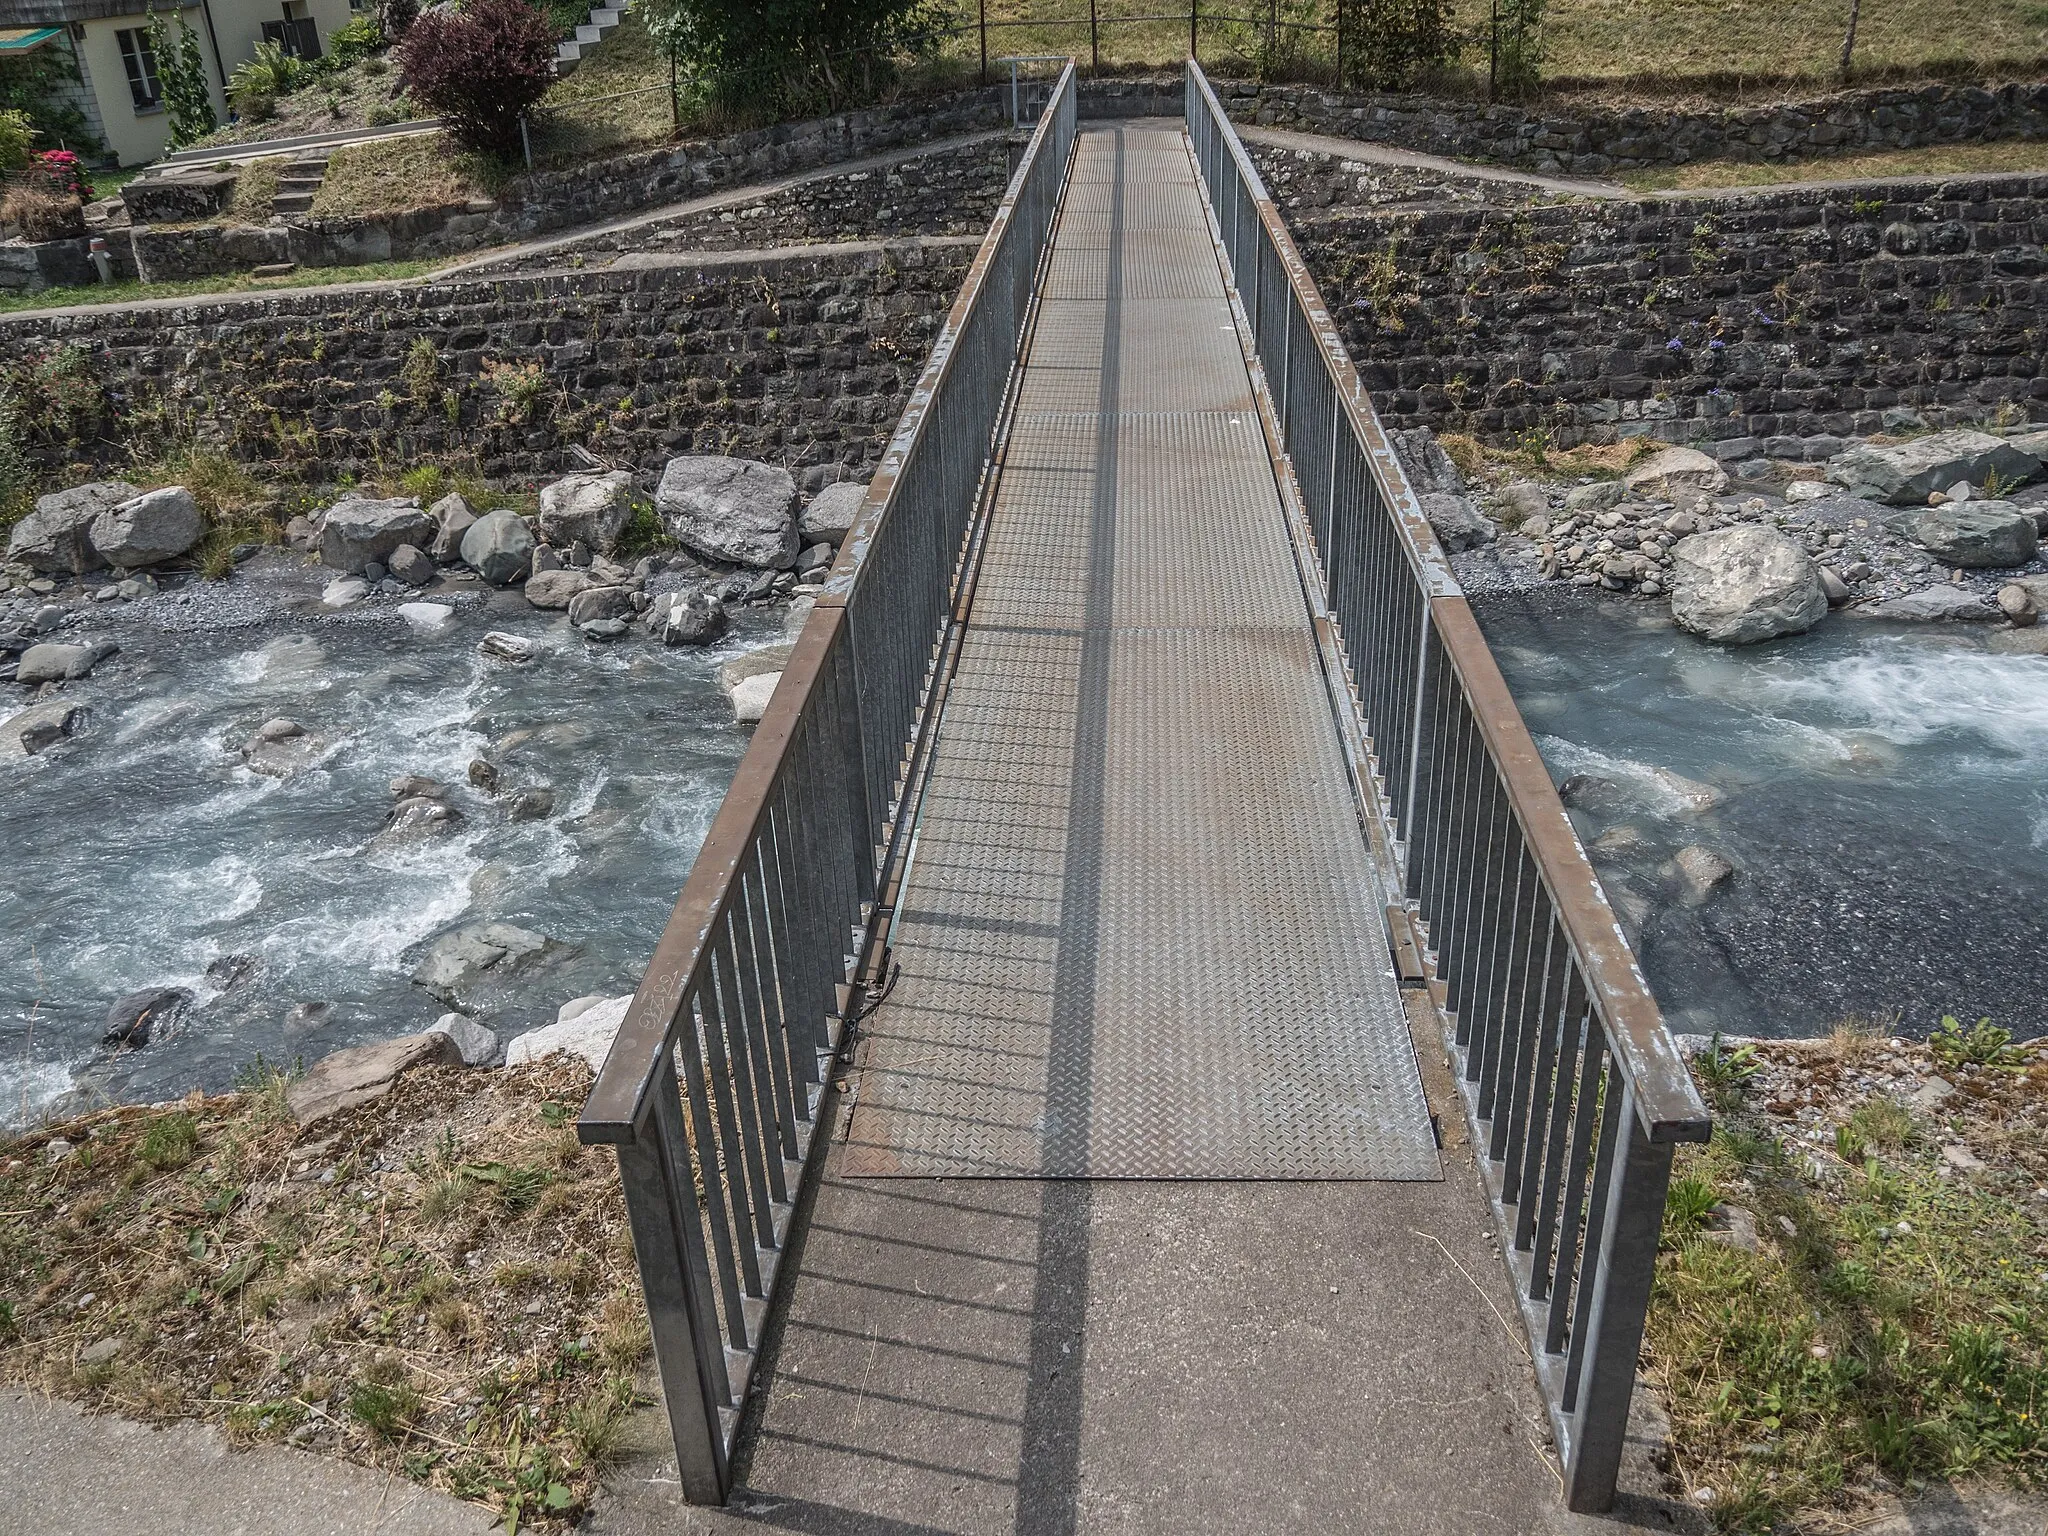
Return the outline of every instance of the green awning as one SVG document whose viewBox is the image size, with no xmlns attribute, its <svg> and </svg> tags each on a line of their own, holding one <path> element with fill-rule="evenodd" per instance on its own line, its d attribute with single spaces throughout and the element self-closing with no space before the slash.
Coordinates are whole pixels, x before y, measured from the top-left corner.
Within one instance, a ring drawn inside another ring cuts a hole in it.
<svg viewBox="0 0 2048 1536">
<path fill-rule="evenodd" d="M 62 29 L 51 27 L 39 28 L 10 28 L 0 29 L 0 52 L 13 53 L 25 53 L 41 47 L 59 37 Z"/>
</svg>

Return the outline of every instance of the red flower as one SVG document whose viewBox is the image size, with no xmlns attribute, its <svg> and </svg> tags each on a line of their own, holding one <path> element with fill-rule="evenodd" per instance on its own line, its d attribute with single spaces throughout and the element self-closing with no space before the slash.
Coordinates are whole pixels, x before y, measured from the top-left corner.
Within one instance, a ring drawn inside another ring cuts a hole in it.
<svg viewBox="0 0 2048 1536">
<path fill-rule="evenodd" d="M 35 157 L 38 168 L 60 191 L 72 193 L 85 202 L 93 201 L 95 191 L 82 163 L 76 153 L 60 149 L 37 153 Z"/>
</svg>

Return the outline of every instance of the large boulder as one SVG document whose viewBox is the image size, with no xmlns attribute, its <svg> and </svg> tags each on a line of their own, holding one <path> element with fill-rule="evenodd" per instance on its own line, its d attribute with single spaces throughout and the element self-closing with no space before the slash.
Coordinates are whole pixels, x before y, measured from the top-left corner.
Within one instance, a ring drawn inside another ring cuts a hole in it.
<svg viewBox="0 0 2048 1536">
<path fill-rule="evenodd" d="M 460 557 L 491 585 L 503 586 L 518 580 L 528 572 L 536 541 L 522 518 L 512 511 L 500 509 L 489 513 L 478 519 L 463 535 L 460 542 Z"/>
<path fill-rule="evenodd" d="M 502 1000 L 507 988 L 534 971 L 575 955 L 577 948 L 507 923 L 487 922 L 468 925 L 440 935 L 425 946 L 411 975 L 413 982 L 452 1008 L 473 1015 L 486 1003 Z"/>
<path fill-rule="evenodd" d="M 1493 542 L 1497 536 L 1492 522 L 1465 496 L 1444 492 L 1427 492 L 1418 498 L 1422 511 L 1445 549 L 1452 552 Z"/>
<path fill-rule="evenodd" d="M 567 610 L 569 621 L 578 627 L 601 620 L 622 619 L 630 620 L 636 615 L 635 590 L 622 585 L 588 586 L 571 598 Z"/>
<path fill-rule="evenodd" d="M 2006 500 L 1951 502 L 1910 510 L 1892 519 L 1892 527 L 1948 565 L 1970 568 L 2002 568 L 2025 564 L 2035 556 L 2039 541 L 2033 516 Z"/>
<path fill-rule="evenodd" d="M 806 506 L 799 523 L 800 537 L 805 544 L 828 543 L 836 547 L 842 543 L 858 519 L 866 498 L 867 487 L 853 482 L 839 482 L 822 488 Z"/>
<path fill-rule="evenodd" d="M 631 994 L 603 1000 L 572 1010 L 564 1008 L 565 1017 L 558 1017 L 556 1022 L 517 1036 L 508 1045 L 504 1062 L 508 1069 L 564 1054 L 581 1056 L 595 1072 L 600 1070 L 620 1029 L 632 1001 Z"/>
<path fill-rule="evenodd" d="M 1814 561 L 1800 546 L 1773 530 L 1751 524 L 1688 536 L 1673 546 L 1671 613 L 1678 626 L 1719 644 L 1746 644 L 1808 629 L 1828 613 L 1828 601 Z"/>
<path fill-rule="evenodd" d="M 321 527 L 321 560 L 324 565 L 351 574 L 359 574 L 372 562 L 382 564 L 401 544 L 422 547 L 432 542 L 435 531 L 434 522 L 414 498 L 360 499 L 345 500 L 328 511 Z"/>
<path fill-rule="evenodd" d="M 459 558 L 462 537 L 477 520 L 475 511 L 461 494 L 451 492 L 428 508 L 429 516 L 434 519 L 437 530 L 426 553 L 437 563 L 452 564 Z"/>
<path fill-rule="evenodd" d="M 38 684 L 55 681 L 70 681 L 85 678 L 98 663 L 116 652 L 118 647 L 109 641 L 92 644 L 70 644 L 45 642 L 28 647 L 20 656 L 15 680 L 22 684 Z"/>
<path fill-rule="evenodd" d="M 567 548 L 578 541 L 595 551 L 612 551 L 641 499 L 635 492 L 630 472 L 575 473 L 542 488 L 536 521 L 541 535 L 552 547 Z"/>
<path fill-rule="evenodd" d="M 538 571 L 527 580 L 524 587 L 525 596 L 534 606 L 545 609 L 567 609 L 576 597 L 592 585 L 590 577 L 580 570 L 558 568 Z"/>
<path fill-rule="evenodd" d="M 1994 473 L 2003 484 L 2014 484 L 2040 473 L 2042 460 L 2005 439 L 1961 428 L 1894 445 L 1861 444 L 1833 457 L 1826 466 L 1827 478 L 1858 496 L 1897 505 L 1922 504 L 1936 491 L 1946 491 L 1961 481 L 1984 488 Z"/>
<path fill-rule="evenodd" d="M 459 1064 L 462 1059 L 460 1044 L 450 1033 L 430 1031 L 339 1051 L 322 1059 L 286 1090 L 287 1104 L 297 1123 L 303 1128 L 344 1110 L 385 1097 L 399 1076 L 412 1067 L 428 1063 Z"/>
<path fill-rule="evenodd" d="M 88 483 L 40 497 L 31 512 L 15 525 L 7 545 L 6 558 L 45 573 L 72 575 L 100 568 L 105 562 L 96 549 L 89 533 L 99 514 L 139 496 L 139 488 L 122 481 Z"/>
<path fill-rule="evenodd" d="M 729 627 L 729 615 L 714 590 L 700 588 L 691 592 L 678 591 L 657 596 L 649 610 L 646 622 L 649 632 L 670 646 L 707 644 L 721 637 Z"/>
<path fill-rule="evenodd" d="M 1702 451 L 1686 447 L 1669 447 L 1655 453 L 1631 469 L 1624 477 L 1623 487 L 1630 500 L 1676 501 L 1687 498 L 1717 494 L 1726 489 L 1729 478 L 1717 461 Z"/>
<path fill-rule="evenodd" d="M 184 486 L 171 486 L 145 493 L 100 512 L 91 525 L 90 538 L 99 555 L 112 566 L 130 568 L 152 565 L 181 556 L 198 544 L 204 534 L 204 520 L 194 498 Z"/>
<path fill-rule="evenodd" d="M 1939 584 L 1861 607 L 1852 611 L 1870 618 L 1917 622 L 1961 621 L 1966 622 L 1988 622 L 2001 617 L 2001 611 L 1986 597 L 1965 587 L 1946 583 Z"/>
<path fill-rule="evenodd" d="M 20 759 L 34 756 L 76 733 L 85 720 L 85 712 L 79 705 L 63 700 L 50 700 L 11 715 L 0 725 L 0 760 Z"/>
<path fill-rule="evenodd" d="M 796 485 L 787 471 L 764 464 L 722 456 L 686 456 L 669 460 L 656 489 L 656 508 L 667 530 L 692 551 L 709 558 L 762 569 L 789 569 L 800 548 L 796 516 Z"/>
</svg>

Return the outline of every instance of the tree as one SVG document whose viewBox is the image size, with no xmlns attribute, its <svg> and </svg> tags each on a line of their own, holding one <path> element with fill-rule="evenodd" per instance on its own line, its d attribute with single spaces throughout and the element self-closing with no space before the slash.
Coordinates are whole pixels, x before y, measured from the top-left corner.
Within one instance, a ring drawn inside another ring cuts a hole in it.
<svg viewBox="0 0 2048 1536">
<path fill-rule="evenodd" d="M 1523 97 L 1533 91 L 1539 82 L 1543 53 L 1542 19 L 1545 0 L 1493 0 L 1489 96 Z"/>
<path fill-rule="evenodd" d="M 521 148 L 520 117 L 543 97 L 554 81 L 555 38 L 550 20 L 520 0 L 470 0 L 461 11 L 437 9 L 418 16 L 395 51 L 404 85 L 412 98 L 448 120 L 457 140 L 472 149 L 508 156 Z"/>
<path fill-rule="evenodd" d="M 642 0 L 639 10 L 651 34 L 678 60 L 701 78 L 722 106 L 740 111 L 780 115 L 835 108 L 873 92 L 893 78 L 896 57 L 929 53 L 951 14 L 944 0 Z"/>
<path fill-rule="evenodd" d="M 156 65 L 169 125 L 169 145 L 176 150 L 212 132 L 217 126 L 199 43 L 191 27 L 179 16 L 175 38 L 165 16 L 152 10 L 148 23 L 148 40 Z"/>
</svg>

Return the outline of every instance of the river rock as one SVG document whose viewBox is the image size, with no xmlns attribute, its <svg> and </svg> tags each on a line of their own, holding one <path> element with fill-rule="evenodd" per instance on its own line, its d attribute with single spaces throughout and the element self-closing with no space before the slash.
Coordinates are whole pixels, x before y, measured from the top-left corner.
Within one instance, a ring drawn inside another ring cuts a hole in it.
<svg viewBox="0 0 2048 1536">
<path fill-rule="evenodd" d="M 408 586 L 421 587 L 432 581 L 436 574 L 434 562 L 422 549 L 410 544 L 402 544 L 393 550 L 386 564 L 391 576 Z"/>
<path fill-rule="evenodd" d="M 51 574 L 75 575 L 100 568 L 106 563 L 93 544 L 90 529 L 101 513 L 137 497 L 140 489 L 123 481 L 87 483 L 37 498 L 34 508 L 12 528 L 5 555 L 7 562 L 24 564 L 35 570 Z"/>
<path fill-rule="evenodd" d="M 458 493 L 449 493 L 427 509 L 437 528 L 427 552 L 436 563 L 451 564 L 460 558 L 461 537 L 477 522 L 477 515 L 466 499 Z"/>
<path fill-rule="evenodd" d="M 843 543 L 859 516 L 867 494 L 866 486 L 853 482 L 839 482 L 822 488 L 806 506 L 799 523 L 799 533 L 806 543 L 827 543 L 836 547 Z"/>
<path fill-rule="evenodd" d="M 588 620 L 575 628 L 587 639 L 605 641 L 616 639 L 626 634 L 630 626 L 625 619 L 608 617 Z"/>
<path fill-rule="evenodd" d="M 494 631 L 486 633 L 478 646 L 482 653 L 504 661 L 519 664 L 531 662 L 538 654 L 538 647 L 530 640 L 504 632 Z"/>
<path fill-rule="evenodd" d="M 13 714 L 0 724 L 0 759 L 20 759 L 37 755 L 64 739 L 74 735 L 84 722 L 85 713 L 79 705 L 63 700 L 50 700 Z"/>
<path fill-rule="evenodd" d="M 450 1012 L 441 1016 L 428 1032 L 447 1036 L 454 1044 L 464 1065 L 473 1067 L 487 1065 L 497 1057 L 500 1042 L 496 1033 L 458 1012 Z"/>
<path fill-rule="evenodd" d="M 576 948 L 538 933 L 496 921 L 467 925 L 441 935 L 427 943 L 410 977 L 431 995 L 460 1010 L 478 992 L 482 983 L 503 984 L 576 954 Z"/>
<path fill-rule="evenodd" d="M 522 788 L 513 792 L 506 802 L 508 818 L 515 822 L 545 819 L 554 808 L 554 792 L 550 786 L 541 785 Z"/>
<path fill-rule="evenodd" d="M 1995 474 L 2002 484 L 2016 484 L 2041 472 L 2042 460 L 2008 440 L 1973 430 L 1962 429 L 1942 432 L 1903 443 L 1890 445 L 1860 444 L 1827 461 L 1827 478 L 1858 496 L 1895 505 L 1919 505 L 1936 491 L 1943 491 L 1962 480 L 1981 487 Z"/>
<path fill-rule="evenodd" d="M 1968 568 L 2001 568 L 2022 565 L 2034 558 L 2039 542 L 2033 516 L 2004 500 L 1973 500 L 1964 502 L 1951 501 L 1910 510 L 1891 520 L 1894 530 L 1918 544 L 1946 564 Z"/>
<path fill-rule="evenodd" d="M 366 597 L 370 590 L 370 583 L 360 576 L 340 576 L 329 582 L 322 591 L 321 600 L 322 605 L 331 608 L 339 608 L 347 606 Z"/>
<path fill-rule="evenodd" d="M 401 1074 L 415 1066 L 432 1063 L 459 1064 L 462 1058 L 459 1043 L 448 1033 L 430 1031 L 335 1052 L 319 1061 L 286 1091 L 288 1107 L 302 1128 L 344 1110 L 385 1097 Z"/>
<path fill-rule="evenodd" d="M 600 1070 L 622 1025 L 633 998 L 628 995 L 593 1002 L 568 1018 L 515 1037 L 507 1047 L 505 1061 L 507 1069 L 564 1054 L 581 1056 L 595 1072 Z"/>
<path fill-rule="evenodd" d="M 2025 585 L 2018 583 L 2008 583 L 1997 592 L 1996 601 L 1999 608 L 2015 626 L 2028 627 L 2038 622 L 2039 609 L 2032 591 Z"/>
<path fill-rule="evenodd" d="M 1838 608 L 1850 602 L 1855 593 L 1837 572 L 1825 565 L 1817 567 L 1817 573 L 1830 608 Z"/>
<path fill-rule="evenodd" d="M 139 1048 L 148 1044 L 153 1037 L 176 1027 L 194 999 L 194 993 L 180 987 L 157 987 L 131 993 L 112 1003 L 105 1017 L 102 1044 Z"/>
<path fill-rule="evenodd" d="M 1941 583 L 1929 588 L 1860 607 L 1854 612 L 1871 618 L 1913 621 L 1992 621 L 2000 616 L 1999 610 L 1981 594 L 1951 583 Z"/>
<path fill-rule="evenodd" d="M 835 547 L 825 541 L 807 546 L 801 551 L 796 560 L 795 569 L 800 579 L 809 581 L 820 580 L 828 573 L 835 559 Z"/>
<path fill-rule="evenodd" d="M 656 507 L 667 530 L 692 551 L 710 558 L 761 569 L 788 569 L 798 553 L 795 483 L 787 471 L 764 464 L 722 456 L 684 456 L 668 460 L 656 490 Z"/>
<path fill-rule="evenodd" d="M 204 519 L 190 491 L 181 486 L 171 486 L 145 493 L 100 512 L 92 523 L 89 537 L 103 560 L 122 569 L 153 565 L 182 555 L 199 543 L 204 534 Z"/>
<path fill-rule="evenodd" d="M 1800 546 L 1770 529 L 1750 524 L 1682 538 L 1672 549 L 1672 618 L 1680 627 L 1720 644 L 1747 644 L 1809 629 L 1828 612 L 1828 601 L 1814 562 Z"/>
<path fill-rule="evenodd" d="M 1530 480 L 1521 480 L 1508 483 L 1494 492 L 1494 500 L 1502 510 L 1503 521 L 1512 524 L 1525 523 L 1533 519 L 1547 518 L 1549 511 L 1548 497 L 1542 485 Z"/>
<path fill-rule="evenodd" d="M 267 722 L 242 745 L 241 754 L 245 766 L 254 773 L 281 779 L 289 778 L 316 758 L 324 745 L 295 721 L 281 717 Z"/>
<path fill-rule="evenodd" d="M 1446 550 L 1455 551 L 1476 547 L 1493 542 L 1497 536 L 1493 523 L 1465 496 L 1446 492 L 1428 492 L 1418 497 L 1421 508 L 1431 527 Z"/>
<path fill-rule="evenodd" d="M 287 547 L 302 553 L 316 553 L 319 547 L 320 537 L 318 524 L 302 515 L 295 515 L 284 524 L 283 539 Z"/>
<path fill-rule="evenodd" d="M 1567 512 L 1589 514 L 1611 509 L 1621 501 L 1625 493 L 1624 487 L 1619 480 L 1598 482 L 1576 487 L 1566 494 L 1564 505 Z"/>
<path fill-rule="evenodd" d="M 569 621 L 579 629 L 596 621 L 630 619 L 636 615 L 635 592 L 629 587 L 615 586 L 588 586 L 570 599 L 567 610 Z"/>
<path fill-rule="evenodd" d="M 549 570 L 539 570 L 527 580 L 523 590 L 527 599 L 537 607 L 548 609 L 568 609 L 576 597 L 592 585 L 590 577 L 582 571 L 558 568 Z"/>
<path fill-rule="evenodd" d="M 376 839 L 380 844 L 406 843 L 447 832 L 460 820 L 458 813 L 444 799 L 433 796 L 414 796 L 399 800 L 387 814 L 385 826 Z"/>
<path fill-rule="evenodd" d="M 793 651 L 793 645 L 785 644 L 757 648 L 721 663 L 717 676 L 720 689 L 730 698 L 737 687 L 751 678 L 772 673 L 779 675 L 787 666 Z"/>
<path fill-rule="evenodd" d="M 710 643 L 724 634 L 729 626 L 728 613 L 713 591 L 700 589 L 692 592 L 674 592 L 660 595 L 650 608 L 647 620 L 648 631 L 668 645 L 701 645 Z"/>
<path fill-rule="evenodd" d="M 1655 453 L 1627 472 L 1621 483 L 1629 499 L 1673 502 L 1685 499 L 1718 494 L 1727 488 L 1728 476 L 1717 461 L 1705 453 L 1689 447 L 1669 447 Z"/>
<path fill-rule="evenodd" d="M 401 545 L 421 546 L 431 542 L 436 530 L 432 521 L 415 498 L 372 499 L 356 498 L 342 501 L 328 510 L 321 526 L 321 560 L 324 565 L 348 574 L 360 574 L 369 563 L 388 564 L 388 557 Z"/>
<path fill-rule="evenodd" d="M 63 644 L 46 642 L 29 647 L 21 654 L 15 680 L 22 685 L 83 679 L 102 661 L 119 650 L 111 641 L 92 644 Z"/>
<path fill-rule="evenodd" d="M 460 541 L 461 558 L 491 585 L 505 586 L 526 576 L 535 543 L 534 536 L 517 513 L 501 509 L 489 513 L 478 519 L 463 535 Z"/>
<path fill-rule="evenodd" d="M 536 521 L 540 535 L 551 545 L 565 548 L 579 542 L 594 550 L 611 552 L 641 499 L 634 490 L 631 473 L 623 471 L 571 474 L 542 488 Z"/>
<path fill-rule="evenodd" d="M 1700 901 L 1734 875 L 1734 866 L 1722 854 L 1698 845 L 1690 845 L 1679 850 L 1673 857 L 1673 863 L 1691 898 Z"/>
<path fill-rule="evenodd" d="M 742 680 L 731 690 L 729 697 L 737 723 L 748 724 L 757 723 L 764 718 L 782 673 L 773 672 L 757 674 Z"/>
<path fill-rule="evenodd" d="M 432 632 L 440 630 L 453 620 L 455 610 L 449 605 L 430 602 L 410 602 L 397 605 L 396 614 L 413 628 L 426 632 Z"/>
</svg>

